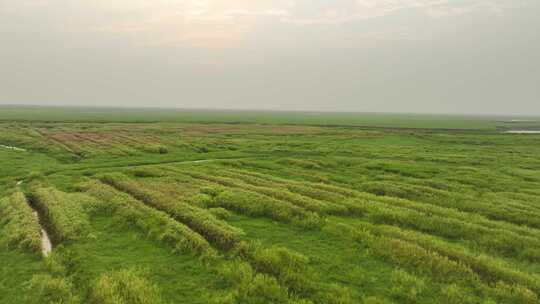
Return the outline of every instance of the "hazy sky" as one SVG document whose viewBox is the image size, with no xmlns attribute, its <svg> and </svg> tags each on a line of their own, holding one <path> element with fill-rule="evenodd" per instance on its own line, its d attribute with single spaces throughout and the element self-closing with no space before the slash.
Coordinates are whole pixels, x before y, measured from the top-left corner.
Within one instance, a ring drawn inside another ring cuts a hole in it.
<svg viewBox="0 0 540 304">
<path fill-rule="evenodd" d="M 148 106 L 193 108 L 356 111 L 527 114 L 540 115 L 540 0 L 187 0 L 183 1 L 147 0 L 0 0 L 0 104 Z"/>
</svg>

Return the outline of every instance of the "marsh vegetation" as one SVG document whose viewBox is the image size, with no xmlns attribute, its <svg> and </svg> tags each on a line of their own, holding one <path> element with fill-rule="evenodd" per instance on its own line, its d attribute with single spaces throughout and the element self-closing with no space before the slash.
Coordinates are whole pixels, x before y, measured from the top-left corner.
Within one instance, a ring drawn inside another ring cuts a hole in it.
<svg viewBox="0 0 540 304">
<path fill-rule="evenodd" d="M 115 119 L 99 123 L 62 118 L 62 114 L 39 122 L 24 121 L 12 112 L 0 124 L 0 143 L 26 150 L 0 149 L 0 303 L 383 303 L 540 303 L 540 135 L 530 134 L 502 134 L 500 128 L 476 128 L 498 122 L 454 120 L 455 128 L 429 127 L 426 119 L 404 128 L 374 128 L 375 120 L 369 120 L 370 126 L 317 126 L 307 123 L 286 124 L 228 123 L 225 118 L 203 124 L 182 121 L 138 122 Z M 42 228 L 49 234 L 53 249 L 47 257 L 43 257 Z M 266 119 L 277 123 L 290 118 L 271 117 Z"/>
</svg>

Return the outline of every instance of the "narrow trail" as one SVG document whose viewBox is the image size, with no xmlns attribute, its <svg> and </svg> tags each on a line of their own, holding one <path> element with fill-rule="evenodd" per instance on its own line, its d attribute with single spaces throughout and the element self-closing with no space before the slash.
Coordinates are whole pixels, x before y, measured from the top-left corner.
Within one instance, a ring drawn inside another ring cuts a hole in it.
<svg viewBox="0 0 540 304">
<path fill-rule="evenodd" d="M 25 149 L 12 146 L 9 146 L 0 144 L 0 148 L 8 149 L 21 152 L 26 152 L 27 150 Z"/>
<path fill-rule="evenodd" d="M 234 161 L 239 160 L 258 159 L 269 158 L 269 156 L 244 156 L 246 157 L 226 158 L 207 159 L 191 160 L 175 160 L 158 162 L 140 163 L 136 163 L 117 165 L 109 165 L 93 166 L 78 168 L 65 168 L 48 172 L 46 176 L 67 172 L 74 172 L 87 170 L 106 169 L 136 168 L 150 166 L 168 165 L 183 164 L 190 164 L 205 163 L 223 161 Z"/>
<path fill-rule="evenodd" d="M 48 233 L 41 227 L 41 248 L 43 256 L 47 257 L 51 252 L 52 250 L 52 244 L 49 237 Z M 34 211 L 34 216 L 38 219 L 38 223 L 39 221 L 41 226 L 41 223 L 39 215 L 37 211 Z"/>
<path fill-rule="evenodd" d="M 52 251 L 52 243 L 50 239 L 49 235 L 45 229 L 40 216 L 37 210 L 29 199 L 27 195 L 25 193 L 27 203 L 29 207 L 33 210 L 33 214 L 37 220 L 40 227 L 41 241 L 41 250 L 44 257 L 45 257 L 49 256 Z M 20 185 L 25 181 L 21 180 L 17 182 L 17 185 Z"/>
</svg>

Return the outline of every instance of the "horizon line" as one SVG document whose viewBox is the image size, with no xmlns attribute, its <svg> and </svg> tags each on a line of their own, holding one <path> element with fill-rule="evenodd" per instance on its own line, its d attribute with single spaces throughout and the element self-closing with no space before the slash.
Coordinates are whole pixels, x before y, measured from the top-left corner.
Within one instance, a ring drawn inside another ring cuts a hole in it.
<svg viewBox="0 0 540 304">
<path fill-rule="evenodd" d="M 496 116 L 501 117 L 531 117 L 540 118 L 540 113 L 536 114 L 508 113 L 503 114 L 499 113 L 445 112 L 402 112 L 372 111 L 367 111 L 355 110 L 351 111 L 339 110 L 304 110 L 282 109 L 266 109 L 244 108 L 206 108 L 186 107 L 164 106 L 133 106 L 111 105 L 77 105 L 55 104 L 48 105 L 34 104 L 25 104 L 21 105 L 13 104 L 0 104 L 0 107 L 17 107 L 22 108 L 26 107 L 57 108 L 88 109 L 96 109 L 135 110 L 171 110 L 191 112 L 249 112 L 262 113 L 266 112 L 285 113 L 325 114 L 361 114 L 384 115 L 398 115 L 447 116 L 469 116 L 492 117 Z"/>
</svg>

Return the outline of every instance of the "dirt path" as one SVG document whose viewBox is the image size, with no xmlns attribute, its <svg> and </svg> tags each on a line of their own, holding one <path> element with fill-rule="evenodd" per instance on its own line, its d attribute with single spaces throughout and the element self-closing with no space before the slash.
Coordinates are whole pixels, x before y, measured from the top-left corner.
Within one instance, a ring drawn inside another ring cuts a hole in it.
<svg viewBox="0 0 540 304">
<path fill-rule="evenodd" d="M 119 165 L 105 165 L 93 166 L 78 168 L 68 168 L 51 171 L 46 174 L 48 176 L 65 172 L 82 171 L 86 170 L 107 169 L 135 168 L 151 166 L 185 164 L 209 163 L 210 162 L 226 161 L 247 160 L 268 158 L 270 156 L 244 156 L 246 157 L 224 158 L 209 159 L 189 160 L 182 160 L 180 161 L 176 160 L 157 162 L 142 163 L 138 163 Z"/>
<path fill-rule="evenodd" d="M 52 244 L 49 237 L 47 233 L 44 229 L 41 229 L 42 241 L 42 252 L 45 257 L 47 257 L 50 253 L 52 250 Z"/>
<path fill-rule="evenodd" d="M 51 253 L 52 249 L 52 244 L 49 237 L 47 232 L 42 228 L 41 229 L 41 244 L 42 254 L 46 257 Z M 36 210 L 35 212 L 34 210 L 34 214 L 38 220 L 39 222 L 39 215 Z"/>
</svg>

